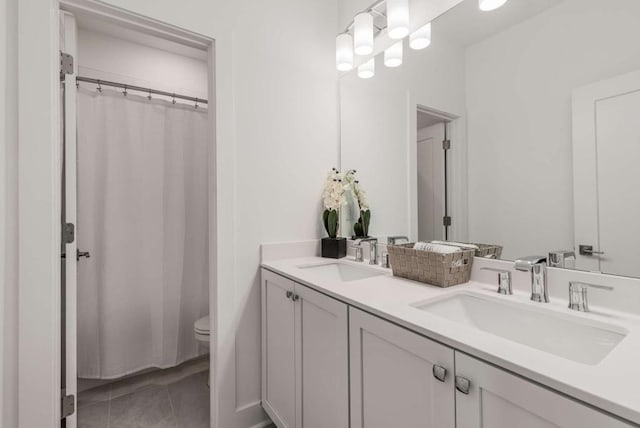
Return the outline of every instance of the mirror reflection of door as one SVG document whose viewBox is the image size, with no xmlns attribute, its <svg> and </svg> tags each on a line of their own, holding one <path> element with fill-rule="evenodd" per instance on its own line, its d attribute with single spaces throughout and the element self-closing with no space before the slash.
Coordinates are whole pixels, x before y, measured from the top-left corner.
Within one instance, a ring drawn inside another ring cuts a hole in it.
<svg viewBox="0 0 640 428">
<path fill-rule="evenodd" d="M 593 246 L 593 253 L 584 252 L 577 256 L 577 268 L 640 278 L 640 265 L 638 261 L 638 239 L 640 233 L 640 192 L 638 187 L 640 176 L 640 71 L 596 83 L 575 91 L 574 98 L 574 113 L 575 213 L 576 251 L 582 245 Z"/>
<path fill-rule="evenodd" d="M 445 199 L 445 153 L 443 149 L 443 142 L 446 138 L 446 122 L 441 118 L 419 109 L 417 113 L 417 171 L 418 181 L 417 185 L 418 195 L 418 237 L 420 241 L 445 240 L 445 227 L 442 222 L 445 215 L 444 203 Z"/>
</svg>

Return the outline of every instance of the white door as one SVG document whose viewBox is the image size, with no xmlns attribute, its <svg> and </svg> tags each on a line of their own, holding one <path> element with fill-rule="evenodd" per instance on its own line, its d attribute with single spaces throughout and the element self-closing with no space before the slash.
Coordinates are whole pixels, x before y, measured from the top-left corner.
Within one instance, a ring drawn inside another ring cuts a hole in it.
<svg viewBox="0 0 640 428">
<path fill-rule="evenodd" d="M 295 354 L 295 330 L 294 326 L 295 316 L 293 299 L 295 283 L 283 277 L 263 269 L 261 282 L 262 302 L 262 406 L 278 428 L 295 428 L 296 413 Z"/>
<path fill-rule="evenodd" d="M 577 254 L 576 268 L 614 274 L 640 277 L 640 266 L 637 262 L 637 238 L 640 234 L 640 193 L 637 188 L 640 181 L 640 90 L 640 71 L 590 85 L 576 90 L 573 96 L 573 117 L 575 249 L 578 254 L 580 245 L 591 245 L 594 251 L 604 253 L 591 255 Z"/>
<path fill-rule="evenodd" d="M 349 428 L 349 407 L 348 328 L 347 305 L 296 283 L 294 296 L 296 319 L 296 409 L 296 427 L 301 428 Z"/>
<path fill-rule="evenodd" d="M 441 144 L 445 138 L 445 122 L 418 129 L 417 154 L 417 173 L 418 181 L 417 185 L 418 197 L 418 237 L 420 241 L 440 240 L 444 239 L 444 228 L 443 224 L 444 208 L 444 151 Z"/>
<path fill-rule="evenodd" d="M 456 375 L 469 381 L 468 395 L 456 389 L 456 410 L 457 428 L 584 428 L 627 428 L 631 426 L 585 405 L 514 375 L 461 353 L 455 352 Z"/>
<path fill-rule="evenodd" d="M 453 383 L 454 357 L 453 350 L 398 326 L 351 307 L 349 311 L 350 344 L 351 428 L 387 428 L 391 427 L 414 428 L 455 428 L 455 397 Z"/>
<path fill-rule="evenodd" d="M 77 397 L 77 303 L 77 235 L 72 242 L 62 243 L 62 252 L 66 255 L 63 262 L 64 288 L 63 302 L 64 356 L 63 364 L 64 384 L 64 395 Z M 76 89 L 77 61 L 74 61 L 73 74 L 66 74 L 62 85 L 63 137 L 64 160 L 63 195 L 63 215 L 62 222 L 64 231 L 65 224 L 77 225 L 77 213 L 76 204 L 77 196 L 76 163 L 77 159 L 76 134 L 76 108 L 77 94 Z M 76 24 L 74 16 L 65 12 L 60 12 L 61 34 L 61 50 L 75 57 L 77 52 L 76 43 Z M 77 427 L 77 407 L 74 402 L 76 412 L 66 417 L 66 428 L 73 428 Z"/>
</svg>

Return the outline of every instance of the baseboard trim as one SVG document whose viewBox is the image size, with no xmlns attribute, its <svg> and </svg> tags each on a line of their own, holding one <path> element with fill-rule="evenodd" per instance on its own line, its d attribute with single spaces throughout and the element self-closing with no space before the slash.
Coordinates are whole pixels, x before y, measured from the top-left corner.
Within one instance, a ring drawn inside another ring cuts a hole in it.
<svg viewBox="0 0 640 428">
<path fill-rule="evenodd" d="M 252 426 L 249 428 L 264 428 L 274 423 L 270 420 L 266 420 Z"/>
<path fill-rule="evenodd" d="M 261 400 L 257 400 L 246 404 L 245 404 L 239 407 L 236 407 L 236 413 L 239 413 L 249 409 L 253 407 L 260 406 L 261 404 Z"/>
</svg>

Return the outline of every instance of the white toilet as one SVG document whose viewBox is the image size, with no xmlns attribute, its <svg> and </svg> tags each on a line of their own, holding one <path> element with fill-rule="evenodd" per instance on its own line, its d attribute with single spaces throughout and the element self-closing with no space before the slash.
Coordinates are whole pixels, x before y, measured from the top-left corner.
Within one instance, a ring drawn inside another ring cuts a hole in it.
<svg viewBox="0 0 640 428">
<path fill-rule="evenodd" d="M 209 315 L 199 319 L 194 323 L 194 331 L 195 339 L 203 346 L 207 349 L 209 349 L 210 337 L 210 319 Z"/>
<path fill-rule="evenodd" d="M 210 345 L 210 319 L 209 315 L 199 319 L 194 323 L 194 332 L 195 338 L 201 345 L 207 349 L 209 349 Z M 211 373 L 210 373 L 207 380 L 207 386 L 210 386 L 211 382 Z"/>
</svg>

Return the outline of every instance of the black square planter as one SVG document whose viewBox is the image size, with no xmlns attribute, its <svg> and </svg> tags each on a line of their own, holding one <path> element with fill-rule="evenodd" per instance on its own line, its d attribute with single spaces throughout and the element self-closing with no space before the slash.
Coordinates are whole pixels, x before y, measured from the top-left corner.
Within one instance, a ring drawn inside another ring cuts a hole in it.
<svg viewBox="0 0 640 428">
<path fill-rule="evenodd" d="M 338 259 L 346 257 L 347 253 L 347 242 L 346 238 L 323 238 L 322 241 L 322 252 L 321 250 L 322 257 L 327 258 Z"/>
</svg>

